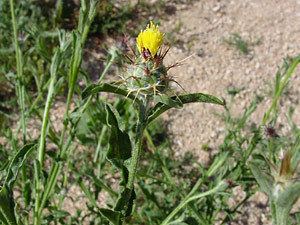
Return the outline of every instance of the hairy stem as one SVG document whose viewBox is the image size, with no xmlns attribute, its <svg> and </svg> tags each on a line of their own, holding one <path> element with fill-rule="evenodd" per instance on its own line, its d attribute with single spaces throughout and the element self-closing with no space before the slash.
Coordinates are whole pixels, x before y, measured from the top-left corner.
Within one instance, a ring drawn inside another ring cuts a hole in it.
<svg viewBox="0 0 300 225">
<path fill-rule="evenodd" d="M 146 126 L 147 115 L 146 114 L 147 102 L 144 106 L 144 103 L 141 103 L 139 107 L 139 118 L 138 120 L 136 133 L 135 144 L 133 151 L 132 156 L 130 163 L 129 170 L 129 176 L 128 180 L 127 187 L 128 188 L 132 190 L 134 187 L 134 182 L 137 170 L 138 162 L 139 164 L 140 155 L 142 144 L 142 139 L 144 130 Z"/>
</svg>

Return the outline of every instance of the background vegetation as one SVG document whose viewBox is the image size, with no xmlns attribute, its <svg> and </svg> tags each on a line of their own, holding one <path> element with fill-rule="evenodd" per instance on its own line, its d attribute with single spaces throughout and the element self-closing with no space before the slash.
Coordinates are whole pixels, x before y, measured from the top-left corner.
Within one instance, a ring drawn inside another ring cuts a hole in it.
<svg viewBox="0 0 300 225">
<path fill-rule="evenodd" d="M 121 39 L 126 35 L 133 38 L 147 24 L 150 15 L 156 15 L 154 21 L 158 23 L 172 10 L 162 1 L 151 4 L 141 1 L 134 5 L 109 1 L 82 1 L 78 4 L 74 1 L 39 1 L 31 0 L 21 1 L 5 0 L 0 2 L 0 129 L 1 138 L 0 153 L 0 219 L 3 224 L 136 224 L 227 224 L 238 217 L 240 208 L 260 187 L 269 197 L 271 211 L 270 216 L 275 224 L 300 223 L 298 212 L 289 216 L 290 210 L 300 194 L 297 178 L 297 167 L 299 159 L 299 129 L 292 120 L 293 108 L 287 116 L 292 132 L 287 136 L 281 136 L 276 133 L 277 118 L 280 111 L 280 100 L 299 61 L 300 57 L 286 58 L 274 78 L 272 90 L 272 103 L 260 124 L 249 123 L 249 119 L 265 96 L 257 96 L 241 117 L 232 117 L 231 106 L 235 103 L 235 95 L 240 91 L 235 89 L 227 90 L 233 101 L 226 103 L 216 98 L 197 100 L 222 105 L 217 113 L 226 122 L 225 138 L 208 166 L 201 165 L 191 153 L 181 158 L 175 157 L 164 128 L 164 121 L 158 119 L 151 122 L 142 135 L 142 151 L 139 168 L 136 173 L 135 198 L 133 205 L 133 194 L 125 200 L 122 188 L 127 179 L 126 168 L 130 159 L 125 150 L 131 151 L 132 138 L 135 134 L 138 115 L 132 99 L 93 91 L 96 84 L 102 91 L 109 92 L 101 86 L 106 80 L 116 80 L 127 59 L 123 56 L 127 49 L 123 42 L 117 47 L 103 47 L 101 62 L 89 62 L 88 54 L 95 43 L 105 43 L 110 37 Z M 251 46 L 236 33 L 224 41 L 247 55 Z M 241 186 L 246 194 L 243 200 L 233 207 L 229 207 L 228 202 L 232 195 L 232 187 Z M 158 102 L 169 107 L 178 107 L 178 102 Z M 168 41 L 177 44 L 172 34 L 166 34 Z M 97 63 L 101 65 L 99 70 L 91 70 L 90 66 Z M 55 106 L 62 104 L 62 109 L 58 112 Z M 112 157 L 112 149 L 120 154 Z M 37 127 L 38 132 L 34 131 L 33 127 Z"/>
</svg>

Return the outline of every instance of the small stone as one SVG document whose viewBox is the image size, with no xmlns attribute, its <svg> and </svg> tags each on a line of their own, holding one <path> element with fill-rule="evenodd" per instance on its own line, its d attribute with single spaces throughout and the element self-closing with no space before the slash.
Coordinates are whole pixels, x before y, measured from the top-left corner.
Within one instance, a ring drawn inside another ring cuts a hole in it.
<svg viewBox="0 0 300 225">
<path fill-rule="evenodd" d="M 216 12 L 220 11 L 221 7 L 221 5 L 216 5 L 216 6 L 212 8 L 213 13 L 214 12 Z"/>
<path fill-rule="evenodd" d="M 255 66 L 256 69 L 259 69 L 260 67 L 260 63 L 258 61 Z"/>
<path fill-rule="evenodd" d="M 202 57 L 204 56 L 204 50 L 201 48 L 197 50 L 197 53 L 196 51 L 197 56 Z"/>
</svg>

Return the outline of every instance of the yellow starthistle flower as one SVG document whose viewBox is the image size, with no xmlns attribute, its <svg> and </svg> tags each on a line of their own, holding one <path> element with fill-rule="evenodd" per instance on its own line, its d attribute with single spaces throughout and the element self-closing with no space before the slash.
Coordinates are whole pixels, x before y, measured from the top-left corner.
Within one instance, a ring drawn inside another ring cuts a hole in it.
<svg viewBox="0 0 300 225">
<path fill-rule="evenodd" d="M 158 25 L 155 25 L 151 20 L 146 29 L 140 32 L 136 40 L 137 42 L 137 46 L 140 53 L 146 58 L 145 56 L 147 56 L 147 53 L 150 53 L 152 58 L 156 55 L 163 42 L 163 40 L 164 34 L 158 30 Z"/>
</svg>

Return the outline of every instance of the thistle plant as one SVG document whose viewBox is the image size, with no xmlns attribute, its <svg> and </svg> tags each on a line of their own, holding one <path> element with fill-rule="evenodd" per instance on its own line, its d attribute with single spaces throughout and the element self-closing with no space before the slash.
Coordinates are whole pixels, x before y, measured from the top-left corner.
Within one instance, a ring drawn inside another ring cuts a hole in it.
<svg viewBox="0 0 300 225">
<path fill-rule="evenodd" d="M 267 125 L 265 129 L 268 139 L 264 145 L 263 143 L 263 148 L 267 148 L 269 150 L 268 154 L 258 153 L 258 155 L 254 155 L 254 159 L 250 164 L 250 168 L 262 191 L 266 193 L 269 198 L 269 202 L 273 224 L 278 225 L 286 225 L 291 224 L 290 212 L 291 212 L 293 206 L 300 196 L 300 186 L 298 170 L 299 159 L 299 137 L 298 128 L 292 125 L 295 132 L 295 143 L 291 144 L 291 147 L 284 146 L 285 150 L 281 150 L 279 143 L 281 139 L 272 125 Z M 274 95 L 271 106 L 264 115 L 262 122 L 263 126 L 267 123 L 271 124 L 275 124 L 277 119 L 279 110 L 278 105 L 283 92 L 287 86 L 297 66 L 300 62 L 300 58 L 298 55 L 297 57 L 286 60 L 282 69 L 278 70 L 275 81 Z"/>
<path fill-rule="evenodd" d="M 132 48 L 133 58 L 128 57 L 129 63 L 121 76 L 122 78 L 121 84 L 117 85 L 119 82 L 109 84 L 105 83 L 87 87 L 83 94 L 84 99 L 93 94 L 101 92 L 112 92 L 126 97 L 132 99 L 135 108 L 137 112 L 138 118 L 135 125 L 136 129 L 132 137 L 121 128 L 119 123 L 115 123 L 112 129 L 110 147 L 107 156 L 114 166 L 120 169 L 123 179 L 120 183 L 120 190 L 118 199 L 113 209 L 98 209 L 112 224 L 121 224 L 125 219 L 131 215 L 134 207 L 134 201 L 136 197 L 135 188 L 135 182 L 141 156 L 143 154 L 142 141 L 144 132 L 149 123 L 166 111 L 171 108 L 181 108 L 185 103 L 202 102 L 224 105 L 223 101 L 211 95 L 199 93 L 191 94 L 169 96 L 170 87 L 169 82 L 174 80 L 168 77 L 168 70 L 174 66 L 165 66 L 163 60 L 168 52 L 169 48 L 163 49 L 163 43 L 164 35 L 154 23 L 150 22 L 146 29 L 140 32 L 136 40 L 138 53 Z M 110 106 L 108 106 L 111 116 L 118 120 L 115 114 Z M 132 144 L 130 140 L 133 140 Z"/>
</svg>

